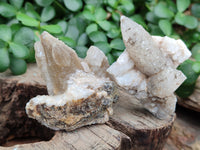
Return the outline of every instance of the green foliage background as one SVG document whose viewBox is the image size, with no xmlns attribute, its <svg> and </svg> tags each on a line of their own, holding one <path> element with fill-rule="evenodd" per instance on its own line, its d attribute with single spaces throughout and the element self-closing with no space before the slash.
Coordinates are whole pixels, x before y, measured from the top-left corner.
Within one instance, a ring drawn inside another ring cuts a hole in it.
<svg viewBox="0 0 200 150">
<path fill-rule="evenodd" d="M 167 36 L 177 39 L 181 38 L 192 52 L 192 59 L 186 61 L 178 67 L 188 78 L 176 92 L 180 97 L 187 97 L 193 92 L 196 81 L 200 73 L 200 4 L 199 0 L 28 0 L 1 0 L 0 5 L 0 72 L 4 72 L 9 68 L 15 76 L 26 73 L 27 63 L 35 62 L 34 42 L 39 40 L 39 36 L 43 31 L 47 31 L 57 37 L 75 50 L 80 58 L 85 58 L 87 50 L 90 45 L 94 45 L 100 48 L 106 55 L 111 65 L 125 49 L 121 36 L 120 27 L 120 16 L 125 15 L 140 24 L 152 35 Z"/>
</svg>

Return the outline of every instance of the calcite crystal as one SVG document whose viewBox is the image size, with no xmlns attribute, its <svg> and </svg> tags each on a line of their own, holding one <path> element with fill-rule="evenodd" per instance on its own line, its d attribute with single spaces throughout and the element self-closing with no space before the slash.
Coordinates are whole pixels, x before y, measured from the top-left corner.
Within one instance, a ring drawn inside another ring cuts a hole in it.
<svg viewBox="0 0 200 150">
<path fill-rule="evenodd" d="M 38 96 L 33 98 L 27 103 L 26 107 L 26 111 L 29 117 L 33 118 L 37 120 L 41 123 L 50 128 L 57 130 L 62 129 L 68 131 L 70 131 L 83 126 L 98 123 L 105 123 L 109 118 L 113 111 L 112 108 L 112 104 L 118 99 L 117 90 L 113 81 L 106 77 L 107 75 L 106 69 L 108 66 L 108 61 L 106 57 L 103 52 L 94 46 L 90 47 L 87 54 L 86 58 L 84 60 L 79 58 L 78 57 L 74 50 L 69 47 L 62 42 L 52 36 L 46 32 L 43 32 L 41 36 L 39 41 L 35 43 L 36 57 L 37 63 L 47 84 L 47 87 L 49 95 Z"/>
<path fill-rule="evenodd" d="M 176 67 L 185 60 L 189 58 L 192 55 L 185 45 L 181 40 L 175 40 L 169 37 L 151 36 L 144 28 L 128 18 L 122 15 L 121 20 L 121 28 L 123 40 L 125 44 L 126 48 L 124 52 L 120 55 L 117 61 L 110 66 L 107 70 L 113 80 L 122 88 L 132 95 L 133 95 L 142 103 L 145 108 L 157 117 L 161 119 L 167 118 L 174 113 L 177 99 L 173 93 L 182 83 L 186 78 L 181 71 L 176 70 Z"/>
</svg>

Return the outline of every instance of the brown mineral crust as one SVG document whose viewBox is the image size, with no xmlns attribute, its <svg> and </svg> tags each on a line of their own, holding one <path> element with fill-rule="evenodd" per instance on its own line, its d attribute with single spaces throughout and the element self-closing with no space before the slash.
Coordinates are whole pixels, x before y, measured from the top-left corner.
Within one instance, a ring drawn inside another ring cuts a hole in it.
<svg viewBox="0 0 200 150">
<path fill-rule="evenodd" d="M 73 100 L 69 102 L 68 102 L 63 106 L 47 106 L 46 104 L 36 105 L 34 110 L 37 115 L 36 115 L 36 119 L 40 122 L 45 124 L 51 128 L 65 129 L 65 130 L 69 131 L 82 126 L 90 124 L 97 123 L 103 123 L 108 120 L 108 116 L 109 112 L 110 111 L 106 110 L 112 106 L 113 98 L 117 97 L 115 96 L 111 96 L 112 92 L 108 92 L 108 96 L 99 97 L 98 98 L 97 93 L 92 94 L 92 95 L 85 99 Z M 34 115 L 32 115 L 33 111 L 29 109 L 28 110 L 27 112 L 29 116 L 34 118 Z M 107 85 L 106 88 L 110 89 Z M 38 115 L 39 117 L 38 119 L 37 117 Z"/>
</svg>

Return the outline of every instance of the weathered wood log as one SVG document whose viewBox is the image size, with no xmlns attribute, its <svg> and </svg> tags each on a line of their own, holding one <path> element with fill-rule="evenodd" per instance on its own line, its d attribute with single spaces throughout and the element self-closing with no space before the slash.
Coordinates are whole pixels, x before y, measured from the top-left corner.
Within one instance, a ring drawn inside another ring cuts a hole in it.
<svg viewBox="0 0 200 150">
<path fill-rule="evenodd" d="M 182 149 L 187 150 L 200 150 L 200 123 L 199 119 L 200 117 L 200 113 L 187 109 L 184 108 L 179 106 L 176 111 L 177 117 L 173 127 L 171 133 L 163 150 L 178 150 Z"/>
<path fill-rule="evenodd" d="M 1 148 L 3 149 L 8 150 L 17 149 L 15 148 L 22 150 L 43 150 L 48 149 L 69 150 L 73 149 L 74 150 L 86 150 L 90 149 L 105 150 L 111 149 L 122 150 L 127 150 L 131 149 L 130 144 L 130 138 L 124 134 L 109 127 L 105 125 L 98 125 L 94 126 L 94 125 L 89 127 L 85 127 L 75 130 L 77 131 L 67 132 L 57 131 L 55 135 L 50 141 L 46 142 L 39 142 L 35 143 L 27 144 L 16 145 L 8 148 Z"/>
<path fill-rule="evenodd" d="M 137 100 L 130 97 L 124 93 L 121 94 L 119 102 L 114 107 L 114 114 L 106 125 L 95 125 L 78 129 L 72 132 L 61 132 L 63 131 L 56 132 L 54 137 L 54 131 L 50 130 L 45 127 L 40 125 L 34 120 L 27 118 L 24 107 L 27 101 L 33 96 L 47 94 L 45 83 L 43 81 L 40 76 L 40 72 L 35 65 L 30 65 L 26 74 L 19 76 L 11 76 L 8 72 L 0 74 L 0 123 L 0 135 L 1 146 L 7 140 L 14 138 L 38 137 L 42 140 L 50 140 L 31 144 L 19 145 L 10 147 L 11 149 L 15 147 L 19 149 L 66 149 L 106 149 L 144 149 L 148 150 L 162 149 L 171 130 L 174 121 L 175 115 L 171 116 L 168 120 L 159 120 L 142 108 L 141 104 Z M 78 137 L 79 140 L 72 141 Z M 4 149 L 10 149 L 4 147 L 0 147 Z"/>
<path fill-rule="evenodd" d="M 182 99 L 184 98 L 179 98 L 178 100 L 178 104 L 182 106 L 198 112 L 200 112 L 200 79 L 199 77 L 195 86 L 195 89 L 192 95 L 191 94 L 188 98 Z"/>
<path fill-rule="evenodd" d="M 110 119 L 108 123 L 111 127 L 124 133 L 130 137 L 132 141 L 132 143 L 133 149 L 137 149 L 144 150 L 148 149 L 153 150 L 157 150 L 162 149 L 170 133 L 175 117 L 175 115 L 171 116 L 168 120 L 160 120 L 156 118 L 148 112 L 142 108 L 141 104 L 136 100 L 138 99 L 134 99 L 127 94 L 123 93 L 122 93 L 118 103 L 116 105 L 114 109 L 114 114 Z"/>
<path fill-rule="evenodd" d="M 4 143 L 8 140 L 11 140 L 15 138 L 19 138 L 34 137 L 39 138 L 42 140 L 47 139 L 45 140 L 49 140 L 54 134 L 54 131 L 51 130 L 41 125 L 35 120 L 29 119 L 26 114 L 25 111 L 25 106 L 28 100 L 29 99 L 39 94 L 47 94 L 46 86 L 42 83 L 38 83 L 37 81 L 39 80 L 43 81 L 40 77 L 39 73 L 36 67 L 31 67 L 31 65 L 26 74 L 19 76 L 12 76 L 9 71 L 5 73 L 0 74 L 0 145 Z"/>
</svg>

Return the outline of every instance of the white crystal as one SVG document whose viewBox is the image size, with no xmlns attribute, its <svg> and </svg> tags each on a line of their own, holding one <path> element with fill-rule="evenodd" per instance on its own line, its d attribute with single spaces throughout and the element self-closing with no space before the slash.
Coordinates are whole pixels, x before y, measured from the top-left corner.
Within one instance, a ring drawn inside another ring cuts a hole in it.
<svg viewBox="0 0 200 150">
<path fill-rule="evenodd" d="M 121 20 L 121 30 L 123 38 L 124 43 L 126 47 L 126 49 L 129 54 L 130 58 L 134 60 L 134 63 L 138 70 L 145 74 L 146 75 L 152 75 L 159 72 L 160 71 L 167 66 L 172 65 L 172 61 L 164 56 L 164 55 L 160 50 L 158 46 L 154 41 L 150 34 L 146 31 L 145 31 L 143 27 L 130 19 L 122 15 Z"/>
<path fill-rule="evenodd" d="M 137 89 L 136 87 L 140 85 L 140 84 L 144 79 L 145 77 L 141 72 L 134 68 L 134 64 L 133 62 L 128 55 L 128 52 L 125 50 L 119 57 L 116 62 L 111 65 L 107 70 L 110 75 L 112 75 L 112 77 L 119 86 L 123 87 L 128 90 Z"/>
<path fill-rule="evenodd" d="M 125 52 L 120 55 L 116 62 L 111 65 L 107 70 L 111 76 L 114 81 L 122 88 L 139 99 L 145 108 L 157 117 L 161 119 L 164 119 L 173 114 L 175 110 L 176 102 L 176 97 L 173 93 L 183 82 L 186 78 L 181 71 L 176 70 L 176 67 L 185 60 L 189 58 L 191 54 L 185 45 L 181 40 L 175 40 L 171 38 L 167 37 L 152 36 L 147 32 L 139 25 L 125 16 L 121 16 L 121 27 L 122 35 L 126 48 Z"/>
<path fill-rule="evenodd" d="M 190 57 L 191 56 L 191 52 L 188 49 L 183 41 L 179 39 L 180 40 L 176 40 L 172 38 L 166 36 L 164 37 L 156 36 L 152 36 L 153 39 L 157 44 L 162 51 L 166 57 L 168 57 L 173 61 L 174 67 L 175 68 L 180 64 Z"/>
<path fill-rule="evenodd" d="M 148 78 L 148 87 L 147 85 L 148 91 L 151 95 L 156 96 L 160 98 L 164 98 L 169 96 L 183 83 L 186 78 L 182 72 L 172 68 L 165 68 L 164 70 Z"/>
<path fill-rule="evenodd" d="M 97 75 L 98 76 L 102 77 L 106 77 L 107 75 L 106 69 L 110 66 L 109 65 L 107 58 L 103 52 L 98 48 L 94 46 L 92 46 L 88 49 L 87 53 L 87 57 L 86 55 L 85 61 L 88 65 L 91 71 Z"/>
</svg>

